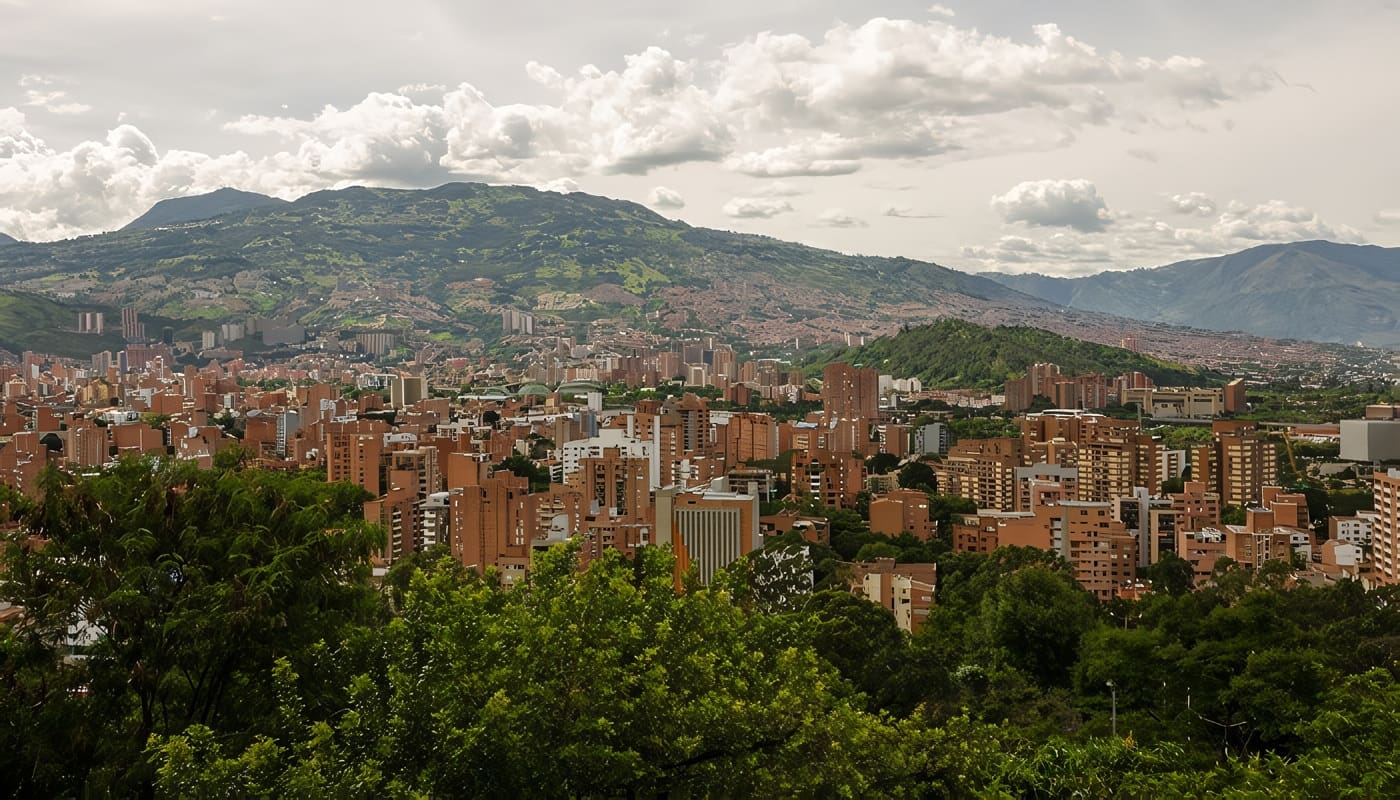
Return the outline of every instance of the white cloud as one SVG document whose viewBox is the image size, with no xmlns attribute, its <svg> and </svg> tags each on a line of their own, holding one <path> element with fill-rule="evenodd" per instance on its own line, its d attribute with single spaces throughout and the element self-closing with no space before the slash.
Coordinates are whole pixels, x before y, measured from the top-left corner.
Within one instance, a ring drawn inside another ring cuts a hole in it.
<svg viewBox="0 0 1400 800">
<path fill-rule="evenodd" d="M 946 6 L 939 4 L 934 4 L 927 9 L 928 15 L 946 18 L 952 18 L 956 16 L 956 12 L 952 9 Z"/>
<path fill-rule="evenodd" d="M 533 61 L 524 65 L 531 97 L 489 97 L 478 86 L 413 83 L 306 114 L 244 114 L 225 124 L 224 133 L 254 139 L 221 152 L 142 151 L 143 132 L 126 125 L 60 152 L 49 149 L 21 119 L 0 137 L 0 154 L 24 151 L 25 158 L 0 162 L 0 195 L 31 238 L 50 238 L 103 229 L 133 217 L 155 200 L 229 184 L 285 196 L 353 183 L 420 186 L 461 178 L 535 185 L 587 176 L 642 175 L 658 168 L 698 162 L 723 163 L 727 169 L 759 178 L 830 177 L 853 174 L 875 161 L 894 161 L 901 168 L 928 158 L 964 160 L 1064 147 L 1082 127 L 1115 123 L 1150 126 L 1185 114 L 1272 89 L 1278 77 L 1262 69 L 1234 77 L 1199 59 L 1180 56 L 1146 58 L 1095 47 L 1052 25 L 1039 25 L 1023 36 L 993 36 L 956 24 L 946 8 L 934 6 L 925 20 L 874 19 L 858 24 L 836 23 L 818 37 L 769 33 L 742 36 L 710 58 L 685 60 L 659 47 L 641 48 L 610 69 L 589 65 L 567 71 Z M 22 77 L 20 105 L 57 114 L 89 110 L 67 94 L 72 88 L 51 76 Z M 1071 215 L 1065 223 L 1051 211 L 1010 210 L 1006 213 L 1033 224 L 1103 226 L 1108 217 Z M 84 184 L 95 196 L 62 195 L 51 176 L 105 172 L 109 180 Z M 904 206 L 891 216 L 920 216 Z"/>
<path fill-rule="evenodd" d="M 651 191 L 648 198 L 647 204 L 655 208 L 668 209 L 679 209 L 685 207 L 685 201 L 680 192 L 665 186 L 656 186 Z"/>
<path fill-rule="evenodd" d="M 723 206 L 722 210 L 725 215 L 734 218 L 771 218 L 775 216 L 794 211 L 793 207 L 788 201 L 777 198 L 745 197 L 737 197 L 732 199 Z"/>
<path fill-rule="evenodd" d="M 938 218 L 942 216 L 938 214 L 920 211 L 906 205 L 888 204 L 883 207 L 881 213 L 884 216 L 905 219 L 927 219 Z"/>
<path fill-rule="evenodd" d="M 1400 208 L 1394 208 L 1390 209 L 1384 209 L 1377 211 L 1373 219 L 1378 223 L 1385 225 L 1391 225 L 1400 224 Z"/>
<path fill-rule="evenodd" d="M 808 191 L 786 181 L 777 180 L 758 187 L 749 192 L 750 196 L 767 197 L 789 197 L 800 196 L 808 193 Z"/>
<path fill-rule="evenodd" d="M 1252 205 L 1232 201 L 1220 215 L 1196 224 L 1179 226 L 1148 216 L 1122 215 L 1109 230 L 1099 231 L 1068 230 L 1037 237 L 1031 233 L 1003 236 L 990 245 L 963 246 L 962 255 L 982 268 L 1006 271 L 1033 271 L 1062 275 L 1083 274 L 1109 269 L 1164 265 L 1191 256 L 1222 255 L 1262 244 L 1319 239 L 1353 243 L 1366 241 L 1354 227 L 1326 223 L 1312 210 L 1276 200 Z M 1193 210 L 1187 217 L 1202 217 Z"/>
<path fill-rule="evenodd" d="M 35 74 L 23 74 L 18 81 L 18 85 L 24 92 L 26 106 L 41 108 L 52 114 L 65 115 L 81 114 L 91 110 L 92 106 L 73 101 L 67 90 L 57 88 L 57 81 L 51 77 Z"/>
<path fill-rule="evenodd" d="M 1169 195 L 1169 206 L 1177 213 L 1204 217 L 1214 214 L 1217 209 L 1215 201 L 1203 192 L 1191 192 L 1190 193 Z"/>
<path fill-rule="evenodd" d="M 850 174 L 859 170 L 861 165 L 858 159 L 837 157 L 837 153 L 845 153 L 849 155 L 850 151 L 841 148 L 835 138 L 830 136 L 811 141 L 766 149 L 762 151 L 745 153 L 731 158 L 727 164 L 729 168 L 747 175 L 758 177 L 830 176 Z"/>
<path fill-rule="evenodd" d="M 856 228 L 867 227 L 868 223 L 862 219 L 852 216 L 842 209 L 838 208 L 829 208 L 820 213 L 817 219 L 817 224 L 825 227 L 844 228 Z"/>
<path fill-rule="evenodd" d="M 1068 180 L 1043 180 L 1022 182 L 1004 194 L 992 197 L 991 206 L 1006 222 L 1023 222 L 1031 225 L 1068 227 L 1083 231 L 1099 231 L 1112 221 L 1105 203 L 1092 182 L 1084 179 Z"/>
</svg>

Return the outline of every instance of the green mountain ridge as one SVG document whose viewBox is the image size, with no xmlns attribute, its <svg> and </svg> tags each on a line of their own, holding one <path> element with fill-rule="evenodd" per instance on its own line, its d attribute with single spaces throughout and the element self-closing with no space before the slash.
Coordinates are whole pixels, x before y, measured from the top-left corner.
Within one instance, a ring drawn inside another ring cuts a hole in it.
<svg viewBox="0 0 1400 800">
<path fill-rule="evenodd" d="M 998 303 L 1019 308 L 1044 304 L 989 280 L 911 259 L 851 256 L 764 237 L 697 228 L 661 216 L 637 204 L 579 193 L 561 194 L 524 187 L 455 183 L 426 190 L 354 188 L 316 192 L 290 203 L 233 211 L 220 216 L 48 243 L 17 243 L 0 253 L 0 275 L 11 288 L 72 294 L 114 306 L 133 305 L 144 313 L 197 324 L 256 314 L 315 325 L 351 326 L 388 318 L 462 337 L 499 335 L 499 309 L 509 307 L 587 317 L 672 311 L 675 303 L 689 303 L 679 317 L 721 331 L 737 320 L 874 316 L 877 306 L 905 301 Z M 677 288 L 729 292 L 721 303 L 676 293 Z"/>
<path fill-rule="evenodd" d="M 161 200 L 139 217 L 126 225 L 120 230 L 140 230 L 208 219 L 218 216 L 272 206 L 286 205 L 287 201 L 257 193 L 228 188 L 222 188 L 206 194 Z"/>
<path fill-rule="evenodd" d="M 1035 274 L 1015 275 L 982 273 L 983 277 L 1062 306 L 1148 321 L 1216 330 L 1239 330 L 1270 338 L 1350 343 L 1393 348 L 1400 347 L 1400 249 L 1317 241 L 1264 245 L 1221 257 L 1190 260 L 1156 268 L 1105 272 L 1081 278 L 1059 278 Z"/>
<path fill-rule="evenodd" d="M 869 366 L 900 377 L 917 377 L 929 388 L 961 388 L 1000 389 L 1008 378 L 1024 374 L 1027 368 L 1035 363 L 1050 362 L 1060 366 L 1064 374 L 1071 375 L 1098 372 L 1113 376 L 1137 370 L 1148 375 L 1159 385 L 1200 385 L 1223 380 L 1224 375 L 1168 362 L 1127 350 L 1069 338 L 1036 328 L 1015 326 L 988 327 L 953 319 L 906 329 L 891 337 L 880 338 L 861 347 L 825 349 L 808 363 L 814 366 L 841 361 Z"/>
</svg>

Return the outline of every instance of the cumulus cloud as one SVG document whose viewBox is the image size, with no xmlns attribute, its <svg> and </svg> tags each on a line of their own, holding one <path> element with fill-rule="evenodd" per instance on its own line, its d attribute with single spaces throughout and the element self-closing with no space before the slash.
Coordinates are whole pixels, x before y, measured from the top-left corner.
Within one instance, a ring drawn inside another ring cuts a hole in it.
<svg viewBox="0 0 1400 800">
<path fill-rule="evenodd" d="M 647 204 L 655 208 L 668 209 L 679 209 L 685 207 L 685 200 L 679 191 L 663 186 L 656 186 L 650 191 Z"/>
<path fill-rule="evenodd" d="M 1067 180 L 1042 180 L 1021 182 L 1006 193 L 992 197 L 991 206 L 1006 222 L 1021 222 L 1038 226 L 1067 227 L 1086 232 L 1103 230 L 1112 220 L 1105 203 L 1093 182 L 1083 179 Z"/>
<path fill-rule="evenodd" d="M 1183 194 L 1174 194 L 1168 197 L 1170 207 L 1177 213 L 1181 214 L 1201 216 L 1211 216 L 1217 209 L 1216 203 L 1206 194 L 1199 192 L 1192 192 Z"/>
<path fill-rule="evenodd" d="M 1383 209 L 1376 212 L 1373 219 L 1378 223 L 1388 225 L 1400 224 L 1400 208 Z"/>
<path fill-rule="evenodd" d="M 830 176 L 850 174 L 859 170 L 861 166 L 859 159 L 838 156 L 851 153 L 849 149 L 841 147 L 833 137 L 823 137 L 816 140 L 740 154 L 730 159 L 727 164 L 729 168 L 747 175 L 758 177 Z"/>
<path fill-rule="evenodd" d="M 734 218 L 769 218 L 793 211 L 793 207 L 788 201 L 778 198 L 748 197 L 737 197 L 732 199 L 723 206 L 722 210 L 725 215 Z"/>
<path fill-rule="evenodd" d="M 1228 203 L 1224 211 L 1213 217 L 1192 210 L 1186 216 L 1198 219 L 1193 224 L 1179 225 L 1149 216 L 1125 215 L 1104 231 L 1067 230 L 1041 236 L 1030 233 L 1003 236 L 991 244 L 963 246 L 962 257 L 978 263 L 982 268 L 1004 271 L 1036 271 L 1062 275 L 1083 274 L 1105 269 L 1163 265 L 1190 256 L 1222 255 L 1266 243 L 1279 243 L 1318 239 L 1354 243 L 1364 242 L 1364 237 L 1353 227 L 1328 223 L 1310 209 L 1276 200 L 1252 205 L 1236 201 Z M 1188 205 L 1193 210 L 1203 205 L 1199 201 Z"/>
<path fill-rule="evenodd" d="M 820 213 L 817 219 L 817 224 L 824 227 L 845 228 L 854 228 L 867 227 L 868 223 L 864 220 L 851 215 L 839 208 L 829 208 Z"/>
<path fill-rule="evenodd" d="M 139 129 L 125 124 L 58 152 L 26 130 L 23 115 L 0 135 L 0 189 L 10 226 L 21 225 L 28 238 L 52 238 L 111 227 L 140 213 L 154 200 L 232 185 L 285 197 L 355 183 L 419 186 L 460 178 L 537 185 L 594 175 L 643 175 L 655 169 L 693 162 L 721 163 L 732 171 L 759 178 L 826 177 L 854 174 L 872 160 L 907 162 L 940 157 L 967 159 L 1065 146 L 1081 127 L 1111 122 L 1150 126 L 1272 89 L 1280 80 L 1266 69 L 1231 75 L 1200 59 L 1181 56 L 1147 58 L 1100 49 L 1049 23 L 1022 36 L 996 36 L 961 26 L 937 5 L 921 20 L 875 18 L 859 24 L 837 23 L 817 37 L 767 32 L 740 37 L 708 59 L 683 59 L 660 47 L 648 47 L 608 65 L 565 71 L 533 61 L 523 67 L 536 86 L 530 102 L 490 96 L 474 85 L 411 84 L 305 114 L 242 115 L 225 124 L 225 132 L 252 140 L 221 154 L 157 149 Z M 23 77 L 21 106 L 32 113 L 77 113 L 87 109 L 53 76 Z M 1102 227 L 1108 218 L 1071 205 L 1060 217 L 1048 206 L 1069 200 L 1046 195 L 1041 211 L 1008 207 L 1006 214 L 1032 224 Z"/>
</svg>

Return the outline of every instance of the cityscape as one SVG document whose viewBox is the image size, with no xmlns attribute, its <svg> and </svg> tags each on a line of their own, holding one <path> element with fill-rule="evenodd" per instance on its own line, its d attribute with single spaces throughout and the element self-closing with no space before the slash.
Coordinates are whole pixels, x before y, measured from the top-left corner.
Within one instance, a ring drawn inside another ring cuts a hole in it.
<svg viewBox="0 0 1400 800">
<path fill-rule="evenodd" d="M 398 30 L 358 71 L 323 73 L 300 38 L 285 62 L 310 70 L 273 107 L 217 54 L 189 51 L 173 34 L 212 25 L 253 51 L 287 42 L 294 12 L 214 3 L 177 20 L 144 3 L 129 11 L 210 82 L 202 134 L 185 99 L 130 105 L 102 140 L 78 140 L 123 90 L 71 56 L 45 62 L 34 49 L 64 26 L 91 43 L 101 31 L 23 0 L 0 1 L 0 38 L 21 78 L 0 96 L 0 782 L 12 796 L 607 797 L 1394 797 L 1400 787 L 1400 238 L 1400 198 L 1253 160 L 1282 107 L 1333 110 L 1375 47 L 1345 55 L 1315 43 L 1314 28 L 1382 43 L 1400 15 L 1378 2 L 1341 21 L 1305 2 L 1266 25 L 1219 9 L 1143 7 L 1090 18 L 1066 6 L 1030 23 L 1021 10 L 888 4 L 833 23 L 813 9 L 622 10 L 614 33 L 570 9 L 546 30 L 516 10 L 347 8 L 342 37 Z M 1372 126 L 1308 119 L 1289 135 L 1344 150 L 1374 146 Z M 491 59 L 524 59 L 531 89 L 492 75 Z M 1316 196 L 1317 210 L 1252 195 L 1249 184 Z M 95 10 L 117 36 L 139 36 L 129 18 Z M 1235 55 L 1224 34 L 1261 36 L 1257 50 Z M 459 64 L 439 63 L 426 43 L 464 49 Z M 151 57 L 133 53 L 112 68 L 121 77 Z M 1185 35 L 1172 18 L 1221 30 Z M 158 149 L 156 132 L 190 149 Z"/>
</svg>

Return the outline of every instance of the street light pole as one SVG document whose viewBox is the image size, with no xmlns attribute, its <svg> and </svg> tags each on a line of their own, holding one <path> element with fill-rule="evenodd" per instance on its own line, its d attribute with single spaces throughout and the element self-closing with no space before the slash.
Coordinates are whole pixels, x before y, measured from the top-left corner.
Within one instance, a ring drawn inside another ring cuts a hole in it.
<svg viewBox="0 0 1400 800">
<path fill-rule="evenodd" d="M 1106 684 L 1111 691 L 1111 729 L 1113 737 L 1117 738 L 1116 727 L 1116 686 L 1113 680 L 1109 680 Z"/>
</svg>

